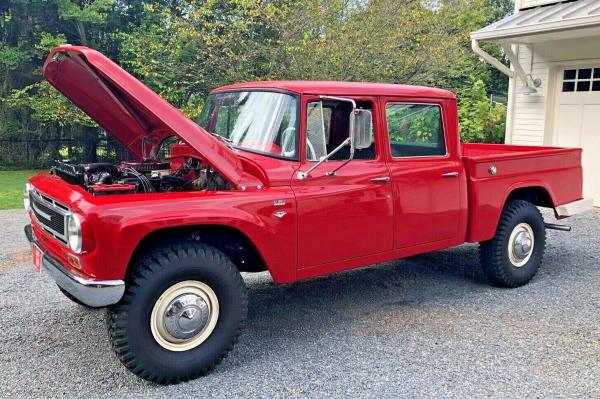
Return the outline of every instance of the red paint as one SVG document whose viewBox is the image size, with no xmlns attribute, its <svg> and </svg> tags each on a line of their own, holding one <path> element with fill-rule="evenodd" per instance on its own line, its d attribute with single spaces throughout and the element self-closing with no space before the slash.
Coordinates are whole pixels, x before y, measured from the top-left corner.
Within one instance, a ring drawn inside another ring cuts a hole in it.
<svg viewBox="0 0 600 399">
<path fill-rule="evenodd" d="M 484 144 L 462 144 L 463 160 L 468 178 L 467 183 L 469 198 L 469 224 L 467 240 L 472 242 L 490 239 L 493 235 L 505 200 L 514 189 L 526 187 L 542 187 L 549 195 L 554 206 L 574 201 L 582 197 L 582 181 L 581 148 L 564 148 Z M 488 168 L 492 165 L 497 166 L 497 174 L 493 177 L 489 175 Z"/>
<path fill-rule="evenodd" d="M 455 95 L 440 89 L 386 84 L 321 82 L 261 82 L 232 85 L 215 90 L 264 89 L 282 90 L 297 94 L 300 102 L 300 161 L 284 160 L 244 151 L 233 151 L 214 138 L 100 53 L 83 47 L 60 47 L 54 49 L 44 67 L 44 74 L 51 83 L 110 131 L 125 145 L 137 152 L 143 136 L 164 137 L 175 134 L 188 144 L 174 147 L 173 157 L 196 154 L 219 171 L 233 184 L 234 190 L 217 192 L 186 192 L 93 196 L 82 189 L 47 174 L 36 175 L 29 180 L 39 191 L 67 205 L 82 218 L 84 253 L 79 255 L 81 270 L 71 271 L 100 279 L 123 279 L 136 245 L 151 232 L 171 227 L 206 225 L 222 225 L 238 229 L 254 243 L 276 282 L 283 283 L 458 245 L 466 241 L 473 242 L 492 238 L 505 200 L 515 188 L 541 187 L 547 191 L 554 206 L 582 198 L 581 149 L 474 144 L 460 144 L 459 139 Z M 342 165 L 342 161 L 325 162 L 303 181 L 296 178 L 296 172 L 307 170 L 312 163 L 305 160 L 306 103 L 318 95 L 344 96 L 373 103 L 376 160 L 351 160 L 332 177 L 324 174 Z M 439 104 L 442 108 L 447 150 L 446 156 L 395 159 L 390 155 L 384 109 L 387 101 L 402 101 Z M 33 222 L 35 234 L 44 249 L 67 265 L 69 250 L 47 235 Z M 52 56 L 61 52 L 70 54 L 71 58 L 57 63 Z M 373 183 L 372 178 L 391 177 L 388 183 Z M 493 177 L 488 170 L 494 164 L 498 173 Z M 287 212 L 281 219 L 273 215 L 278 211 Z M 445 177 L 441 175 L 454 172 L 457 176 Z"/>
<path fill-rule="evenodd" d="M 142 139 L 146 136 L 156 143 L 169 136 L 176 135 L 200 153 L 204 160 L 208 162 L 236 187 L 262 184 L 259 180 L 245 171 L 241 162 L 220 140 L 212 136 L 143 84 L 99 52 L 85 47 L 75 46 L 59 46 L 52 50 L 43 67 L 43 74 L 48 82 L 94 119 L 109 132 L 137 158 L 141 157 Z"/>
</svg>

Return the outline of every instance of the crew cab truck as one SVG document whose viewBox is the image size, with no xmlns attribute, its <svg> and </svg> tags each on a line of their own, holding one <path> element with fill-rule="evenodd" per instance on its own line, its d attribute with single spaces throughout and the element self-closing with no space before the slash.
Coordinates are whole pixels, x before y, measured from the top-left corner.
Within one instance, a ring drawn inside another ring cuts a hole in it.
<svg viewBox="0 0 600 399">
<path fill-rule="evenodd" d="M 25 186 L 24 201 L 31 223 L 24 229 L 32 245 L 33 265 L 49 274 L 68 298 L 87 307 L 108 307 L 108 330 L 112 347 L 125 366 L 140 377 L 161 383 L 178 383 L 205 374 L 223 359 L 238 337 L 247 314 L 247 294 L 240 272 L 269 271 L 275 283 L 282 284 L 459 245 L 465 242 L 480 242 L 482 268 L 494 286 L 517 287 L 527 283 L 536 273 L 544 253 L 546 228 L 560 228 L 546 223 L 537 207 L 552 208 L 558 220 L 592 208 L 592 200 L 582 198 L 581 149 L 459 143 L 456 96 L 446 90 L 391 84 L 291 81 L 241 83 L 213 90 L 198 121 L 191 120 L 99 52 L 85 47 L 59 46 L 50 52 L 43 69 L 44 77 L 126 148 L 133 157 L 118 163 L 76 164 L 60 159 L 49 173 L 34 175 Z"/>
</svg>

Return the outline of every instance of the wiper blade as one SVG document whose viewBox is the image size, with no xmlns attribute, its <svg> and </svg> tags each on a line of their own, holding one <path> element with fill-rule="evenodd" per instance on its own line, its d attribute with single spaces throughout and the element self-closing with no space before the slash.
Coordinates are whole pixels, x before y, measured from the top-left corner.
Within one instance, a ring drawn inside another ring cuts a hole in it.
<svg viewBox="0 0 600 399">
<path fill-rule="evenodd" d="M 215 133 L 209 132 L 212 135 L 216 137 L 227 144 L 230 148 L 233 148 L 234 144 L 233 140 L 227 138 Z"/>
<path fill-rule="evenodd" d="M 234 144 L 233 140 L 230 139 L 215 133 L 210 133 L 213 135 L 228 143 Z"/>
</svg>

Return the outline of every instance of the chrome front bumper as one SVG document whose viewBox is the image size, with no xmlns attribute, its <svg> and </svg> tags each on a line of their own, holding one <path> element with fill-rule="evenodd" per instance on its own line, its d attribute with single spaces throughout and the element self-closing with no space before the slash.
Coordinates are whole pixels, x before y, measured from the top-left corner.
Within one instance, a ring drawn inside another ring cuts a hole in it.
<svg viewBox="0 0 600 399">
<path fill-rule="evenodd" d="M 592 210 L 593 208 L 593 198 L 584 198 L 579 200 L 557 206 L 555 209 L 556 215 L 560 218 L 569 217 L 581 213 Z"/>
<path fill-rule="evenodd" d="M 71 273 L 58 261 L 43 251 L 37 243 L 34 236 L 31 225 L 25 226 L 25 233 L 31 245 L 36 245 L 42 254 L 42 267 L 51 278 L 63 289 L 83 303 L 92 307 L 103 307 L 115 304 L 120 301 L 124 293 L 125 288 L 125 284 L 123 280 L 98 280 L 82 278 Z"/>
</svg>

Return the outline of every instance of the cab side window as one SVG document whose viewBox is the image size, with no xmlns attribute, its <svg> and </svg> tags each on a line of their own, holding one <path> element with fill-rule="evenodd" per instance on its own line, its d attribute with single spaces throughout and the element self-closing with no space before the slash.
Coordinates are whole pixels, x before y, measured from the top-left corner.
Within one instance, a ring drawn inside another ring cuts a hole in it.
<svg viewBox="0 0 600 399">
<path fill-rule="evenodd" d="M 307 138 L 306 159 L 309 161 L 317 161 L 323 156 L 331 152 L 349 137 L 349 118 L 352 108 L 349 102 L 341 101 L 324 101 L 321 108 L 320 102 L 317 101 L 308 103 L 307 108 L 307 119 L 306 130 Z M 371 147 L 355 151 L 353 159 L 372 160 L 376 158 L 375 147 L 374 142 Z M 345 160 L 349 159 L 350 153 L 350 146 L 345 146 L 330 158 L 330 160 Z M 371 110 L 373 105 L 369 102 L 357 102 L 357 108 Z"/>
<path fill-rule="evenodd" d="M 323 156 L 327 155 L 327 145 L 330 141 L 331 131 L 332 109 L 324 104 L 322 105 L 318 102 L 309 102 L 307 108 L 307 122 L 306 126 L 307 138 L 306 158 L 310 161 L 317 161 Z"/>
<path fill-rule="evenodd" d="M 386 116 L 390 145 L 391 153 L 394 158 L 430 156 L 442 156 L 446 154 L 446 149 L 441 111 L 441 106 L 434 104 L 421 104 L 399 103 L 394 102 L 386 104 Z"/>
</svg>

